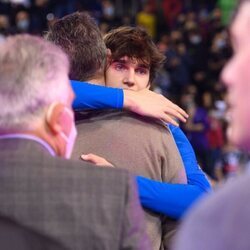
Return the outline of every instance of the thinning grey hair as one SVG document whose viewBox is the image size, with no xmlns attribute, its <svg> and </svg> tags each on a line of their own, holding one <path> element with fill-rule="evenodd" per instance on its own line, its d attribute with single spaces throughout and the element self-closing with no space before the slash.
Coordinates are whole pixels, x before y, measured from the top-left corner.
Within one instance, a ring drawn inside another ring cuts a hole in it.
<svg viewBox="0 0 250 250">
<path fill-rule="evenodd" d="M 1 109 L 0 114 L 0 131 L 26 131 L 34 128 L 34 125 L 41 121 L 44 117 L 45 111 L 50 104 L 56 101 L 66 103 L 68 96 L 69 85 L 68 81 L 69 63 L 67 56 L 59 47 L 41 38 L 29 35 L 18 35 L 8 37 L 4 42 L 0 44 L 0 105 Z"/>
</svg>

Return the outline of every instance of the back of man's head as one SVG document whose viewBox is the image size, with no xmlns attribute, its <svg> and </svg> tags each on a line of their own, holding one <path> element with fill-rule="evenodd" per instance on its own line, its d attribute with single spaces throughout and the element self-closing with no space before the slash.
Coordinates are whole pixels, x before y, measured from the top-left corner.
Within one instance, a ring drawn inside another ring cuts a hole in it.
<svg viewBox="0 0 250 250">
<path fill-rule="evenodd" d="M 67 54 L 69 56 L 71 68 L 70 73 L 70 78 L 74 80 L 87 81 L 95 78 L 97 74 L 104 74 L 104 68 L 106 60 L 106 47 L 103 41 L 100 31 L 93 18 L 92 18 L 86 13 L 81 12 L 77 12 L 66 16 L 58 20 L 53 24 L 51 26 L 48 32 L 45 36 L 47 40 L 51 41 L 62 48 Z"/>
<path fill-rule="evenodd" d="M 44 114 L 49 105 L 55 102 L 67 103 L 69 86 L 68 79 L 69 63 L 67 57 L 60 48 L 40 38 L 28 35 L 19 35 L 7 38 L 4 42 L 0 44 L 0 105 L 1 109 L 0 116 L 0 132 L 19 132 L 32 130 L 39 123 L 44 120 Z"/>
<path fill-rule="evenodd" d="M 130 58 L 136 59 L 143 62 L 144 64 L 149 65 L 150 69 L 150 77 L 149 81 L 152 82 L 155 77 L 156 73 L 161 67 L 165 59 L 165 55 L 161 54 L 150 36 L 146 31 L 146 30 L 140 27 L 133 27 L 125 26 L 114 29 L 107 33 L 104 37 L 104 41 L 107 48 L 111 50 L 112 55 L 111 62 L 114 60 L 118 60 L 123 57 L 126 56 Z"/>
</svg>

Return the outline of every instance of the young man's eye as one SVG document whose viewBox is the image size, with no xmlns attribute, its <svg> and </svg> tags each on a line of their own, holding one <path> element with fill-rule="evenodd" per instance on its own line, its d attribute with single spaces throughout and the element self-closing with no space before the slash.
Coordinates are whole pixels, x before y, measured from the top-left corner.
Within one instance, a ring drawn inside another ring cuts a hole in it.
<svg viewBox="0 0 250 250">
<path fill-rule="evenodd" d="M 139 68 L 135 71 L 139 74 L 144 75 L 148 74 L 149 70 L 146 68 Z"/>
<path fill-rule="evenodd" d="M 120 63 L 116 63 L 114 66 L 115 69 L 119 71 L 120 70 L 124 70 L 125 68 L 125 66 L 124 65 Z"/>
</svg>

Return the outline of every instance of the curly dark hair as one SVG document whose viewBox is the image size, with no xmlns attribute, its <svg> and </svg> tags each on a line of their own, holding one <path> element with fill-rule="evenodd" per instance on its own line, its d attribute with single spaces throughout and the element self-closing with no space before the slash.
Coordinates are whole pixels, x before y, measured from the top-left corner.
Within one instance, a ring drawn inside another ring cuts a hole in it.
<svg viewBox="0 0 250 250">
<path fill-rule="evenodd" d="M 138 60 L 144 64 L 149 66 L 150 70 L 150 77 L 149 81 L 150 83 L 155 79 L 156 73 L 162 66 L 165 59 L 165 56 L 161 53 L 159 51 L 149 34 L 146 31 L 146 30 L 140 27 L 134 27 L 124 26 L 112 30 L 104 36 L 104 41 L 107 48 L 111 50 L 112 58 L 111 62 L 119 59 L 125 56 Z"/>
</svg>

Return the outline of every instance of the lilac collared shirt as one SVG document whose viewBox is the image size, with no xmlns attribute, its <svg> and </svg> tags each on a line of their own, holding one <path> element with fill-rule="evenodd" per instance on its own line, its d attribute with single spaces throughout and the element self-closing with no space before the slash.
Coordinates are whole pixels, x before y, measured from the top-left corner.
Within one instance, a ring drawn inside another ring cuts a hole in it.
<svg viewBox="0 0 250 250">
<path fill-rule="evenodd" d="M 25 139 L 32 140 L 37 142 L 45 148 L 52 156 L 56 156 L 55 152 L 49 144 L 40 138 L 32 135 L 23 134 L 19 133 L 15 134 L 12 134 L 0 135 L 0 139 L 10 139 L 14 138 L 21 139 Z"/>
</svg>

